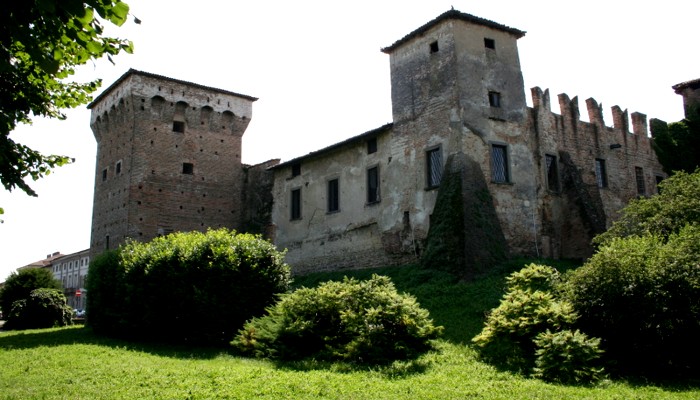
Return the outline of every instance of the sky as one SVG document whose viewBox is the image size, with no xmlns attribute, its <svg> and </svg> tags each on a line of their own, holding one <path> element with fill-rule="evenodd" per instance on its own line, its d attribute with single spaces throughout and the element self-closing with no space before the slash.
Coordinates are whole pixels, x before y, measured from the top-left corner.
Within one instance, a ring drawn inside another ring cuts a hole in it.
<svg viewBox="0 0 700 400">
<path fill-rule="evenodd" d="M 682 99 L 670 86 L 700 77 L 700 53 L 697 49 L 699 1 L 595 0 L 580 1 L 520 0 L 467 0 L 393 1 L 385 0 L 323 1 L 125 0 L 141 24 L 134 23 L 132 18 L 120 28 L 107 25 L 106 34 L 133 40 L 135 54 L 120 54 L 113 63 L 101 59 L 79 68 L 73 79 L 82 82 L 102 78 L 104 89 L 131 68 L 257 97 L 253 107 L 253 117 L 243 138 L 243 163 L 254 164 L 275 158 L 289 160 L 391 122 L 389 56 L 379 51 L 451 8 L 528 32 L 518 42 L 528 104 L 532 105 L 529 88 L 537 86 L 551 91 L 553 112 L 560 113 L 555 95 L 562 93 L 578 97 L 583 121 L 587 119 L 584 100 L 591 97 L 603 104 L 605 123 L 612 126 L 610 107 L 615 105 L 672 123 L 683 118 Z M 89 126 L 90 112 L 85 106 L 68 111 L 66 121 L 36 118 L 32 124 L 19 126 L 9 137 L 46 154 L 60 154 L 76 158 L 74 163 L 57 169 L 50 175 L 30 184 L 40 195 L 34 199 L 17 190 L 9 192 L 0 189 L 0 205 L 5 211 L 0 229 L 0 282 L 14 270 L 57 251 L 68 254 L 89 248 L 95 167 L 96 143 Z"/>
</svg>

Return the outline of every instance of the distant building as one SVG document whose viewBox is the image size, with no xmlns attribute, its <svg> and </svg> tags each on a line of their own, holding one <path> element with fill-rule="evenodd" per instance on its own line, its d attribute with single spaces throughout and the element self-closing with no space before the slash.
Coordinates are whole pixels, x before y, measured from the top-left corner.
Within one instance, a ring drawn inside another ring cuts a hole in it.
<svg viewBox="0 0 700 400">
<path fill-rule="evenodd" d="M 655 194 L 657 182 L 665 176 L 654 152 L 645 114 L 612 107 L 612 127 L 604 124 L 602 108 L 592 97 L 585 101 L 589 122 L 581 121 L 578 99 L 558 94 L 560 114 L 552 113 L 549 90 L 531 89 L 533 107 L 527 107 L 517 43 L 525 32 L 451 9 L 382 50 L 390 58 L 393 122 L 283 164 L 275 159 L 252 167 L 241 164 L 241 138 L 252 116 L 252 97 L 131 69 L 91 103 L 91 125 L 98 144 L 91 249 L 93 255 L 124 242 L 127 238 L 146 240 L 175 231 L 204 230 L 212 226 L 264 232 L 278 247 L 288 249 L 287 260 L 297 272 L 387 265 L 418 261 L 433 227 L 446 218 L 459 218 L 465 270 L 485 260 L 496 246 L 510 254 L 559 258 L 584 258 L 591 254 L 590 238 L 608 228 L 622 207 L 635 197 Z M 438 211 L 440 197 L 456 196 L 461 200 L 454 214 Z M 698 85 L 693 80 L 677 88 L 687 99 L 695 96 Z"/>
<path fill-rule="evenodd" d="M 26 269 L 43 268 L 51 271 L 55 279 L 61 282 L 63 292 L 66 297 L 67 304 L 73 308 L 80 309 L 84 309 L 86 300 L 85 280 L 87 276 L 90 258 L 89 257 L 89 248 L 72 254 L 63 254 L 59 252 L 55 252 L 47 255 L 45 259 L 39 260 L 21 267 L 17 269 L 18 272 Z"/>
</svg>

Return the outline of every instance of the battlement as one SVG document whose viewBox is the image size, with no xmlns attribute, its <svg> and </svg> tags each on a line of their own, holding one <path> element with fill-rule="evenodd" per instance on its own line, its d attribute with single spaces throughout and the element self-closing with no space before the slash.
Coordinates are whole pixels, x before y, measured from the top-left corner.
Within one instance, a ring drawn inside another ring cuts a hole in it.
<svg viewBox="0 0 700 400">
<path fill-rule="evenodd" d="M 565 93 L 559 94 L 558 99 L 561 115 L 552 113 L 549 89 L 543 90 L 537 86 L 531 89 L 533 109 L 540 119 L 561 119 L 561 134 L 565 135 L 589 132 L 596 137 L 590 138 L 596 142 L 597 147 L 619 148 L 621 146 L 633 146 L 635 151 L 641 148 L 651 148 L 651 139 L 646 115 L 638 112 L 629 113 L 617 105 L 611 107 L 612 117 L 612 126 L 607 126 L 604 121 L 602 104 L 598 103 L 594 98 L 589 98 L 585 101 L 589 120 L 588 122 L 580 120 L 578 96 L 571 98 Z M 631 117 L 631 132 L 630 129 L 630 115 Z"/>
</svg>

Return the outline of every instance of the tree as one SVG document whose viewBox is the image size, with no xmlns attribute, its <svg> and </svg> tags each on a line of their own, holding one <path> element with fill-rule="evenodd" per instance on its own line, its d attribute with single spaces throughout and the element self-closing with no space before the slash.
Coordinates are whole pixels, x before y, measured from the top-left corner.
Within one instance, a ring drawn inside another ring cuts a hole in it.
<svg viewBox="0 0 700 400">
<path fill-rule="evenodd" d="M 101 80 L 84 83 L 64 81 L 75 72 L 75 67 L 106 55 L 109 59 L 122 51 L 131 53 L 134 45 L 128 40 L 103 36 L 103 20 L 120 26 L 125 22 L 129 11 L 128 5 L 120 0 L 25 0 L 4 3 L 0 19 L 0 181 L 7 191 L 18 188 L 33 197 L 37 193 L 23 180 L 28 177 L 36 180 L 48 174 L 53 168 L 72 162 L 67 156 L 45 155 L 10 139 L 9 135 L 19 123 L 30 123 L 32 115 L 64 119 L 61 109 L 77 107 L 90 101 L 90 96 L 101 84 Z"/>
<path fill-rule="evenodd" d="M 0 292 L 0 309 L 4 316 L 9 316 L 13 303 L 19 300 L 27 299 L 33 290 L 41 288 L 62 289 L 61 282 L 54 278 L 52 272 L 47 269 L 41 268 L 35 268 L 22 270 L 18 273 L 13 272 L 7 279 L 4 286 Z"/>
<path fill-rule="evenodd" d="M 33 290 L 27 298 L 14 302 L 11 312 L 7 317 L 7 321 L 3 328 L 9 330 L 32 329 L 49 328 L 54 327 L 72 325 L 73 310 L 66 303 L 66 299 L 64 295 L 60 290 L 54 289 L 41 288 Z"/>
<path fill-rule="evenodd" d="M 690 173 L 694 172 L 700 165 L 700 111 L 688 108 L 686 118 L 678 122 L 668 124 L 658 120 L 652 120 L 651 126 L 654 139 L 654 147 L 659 160 L 665 170 L 669 175 L 675 171 L 684 171 Z"/>
<path fill-rule="evenodd" d="M 622 211 L 621 217 L 605 232 L 595 237 L 592 241 L 601 247 L 609 243 L 614 239 L 651 234 L 665 238 L 689 224 L 700 224 L 700 168 L 695 173 L 688 173 L 679 171 L 659 184 L 660 193 L 649 198 L 642 198 L 631 201 Z"/>
</svg>

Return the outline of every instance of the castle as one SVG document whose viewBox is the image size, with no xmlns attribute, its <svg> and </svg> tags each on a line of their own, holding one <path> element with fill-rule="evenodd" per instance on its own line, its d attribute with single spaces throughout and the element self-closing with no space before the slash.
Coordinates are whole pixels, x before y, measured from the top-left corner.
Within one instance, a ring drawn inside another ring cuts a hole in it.
<svg viewBox="0 0 700 400">
<path fill-rule="evenodd" d="M 451 9 L 382 50 L 390 57 L 393 122 L 328 147 L 282 163 L 275 159 L 252 167 L 241 163 L 241 138 L 252 116 L 253 97 L 130 69 L 88 106 L 92 111 L 91 126 L 98 144 L 91 242 L 91 255 L 117 246 L 129 238 L 145 241 L 170 232 L 222 227 L 262 232 L 280 248 L 288 249 L 287 260 L 296 272 L 389 265 L 416 261 L 423 253 L 432 227 L 447 221 L 464 227 L 458 235 L 465 269 L 486 261 L 495 247 L 504 253 L 559 258 L 582 258 L 591 255 L 590 239 L 607 228 L 630 199 L 655 193 L 657 182 L 665 177 L 653 150 L 645 115 L 613 108 L 612 128 L 605 125 L 601 108 L 593 98 L 585 101 L 590 122 L 581 122 L 578 100 L 559 94 L 560 115 L 552 112 L 549 90 L 531 89 L 533 107 L 528 108 L 516 42 L 525 32 Z"/>
</svg>

